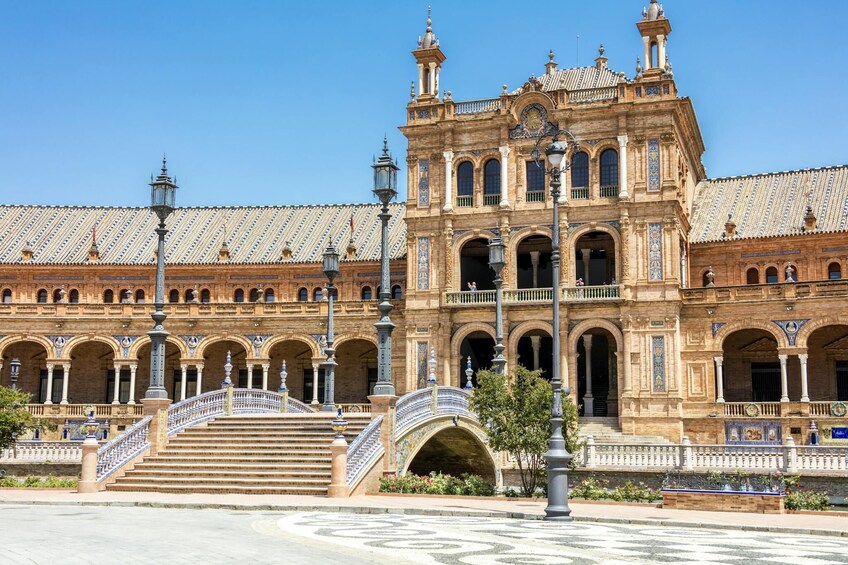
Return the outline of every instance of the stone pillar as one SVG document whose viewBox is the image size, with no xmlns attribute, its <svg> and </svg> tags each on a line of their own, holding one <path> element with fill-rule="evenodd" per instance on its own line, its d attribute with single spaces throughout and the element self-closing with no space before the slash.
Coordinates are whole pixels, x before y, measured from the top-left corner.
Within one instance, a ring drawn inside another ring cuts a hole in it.
<svg viewBox="0 0 848 565">
<path fill-rule="evenodd" d="M 424 94 L 424 89 L 423 85 L 424 79 L 424 67 L 422 63 L 418 63 L 418 92 L 419 96 Z"/>
<path fill-rule="evenodd" d="M 592 382 L 592 369 L 591 356 L 592 338 L 592 334 L 584 334 L 582 337 L 586 355 L 585 368 L 586 366 L 586 388 L 583 399 L 584 405 L 584 416 L 593 416 L 593 405 Z"/>
<path fill-rule="evenodd" d="M 268 390 L 268 376 L 270 367 L 270 363 L 262 363 L 262 390 Z"/>
<path fill-rule="evenodd" d="M 435 89 L 435 84 L 436 80 L 435 77 L 435 72 L 436 62 L 429 62 L 428 87 L 428 94 L 434 95 L 438 92 Z"/>
<path fill-rule="evenodd" d="M 187 364 L 181 364 L 181 378 L 180 399 L 181 401 L 186 399 L 187 393 L 187 372 L 188 368 Z"/>
<path fill-rule="evenodd" d="M 443 154 L 445 161 L 445 190 L 444 211 L 449 211 L 453 210 L 452 195 L 452 167 L 453 151 L 445 151 Z"/>
<path fill-rule="evenodd" d="M 438 66 L 435 70 L 435 79 L 434 94 L 438 97 L 439 90 L 440 86 L 440 69 Z"/>
<path fill-rule="evenodd" d="M 347 455 L 348 445 L 344 437 L 338 437 L 330 444 L 331 456 L 331 478 L 327 493 L 328 498 L 345 498 L 349 496 L 349 488 L 347 485 Z"/>
<path fill-rule="evenodd" d="M 724 403 L 725 401 L 724 397 L 723 374 L 723 356 L 715 356 L 714 358 L 716 369 L 716 403 Z"/>
<path fill-rule="evenodd" d="M 787 369 L 787 354 L 779 354 L 778 356 L 780 364 L 781 380 L 781 397 L 780 402 L 789 402 L 788 392 Z"/>
<path fill-rule="evenodd" d="M 591 249 L 585 248 L 580 250 L 584 267 L 584 273 L 583 282 L 585 286 L 590 286 L 589 271 L 590 259 Z"/>
<path fill-rule="evenodd" d="M 628 177 L 627 176 L 627 151 L 628 135 L 619 135 L 617 139 L 619 144 L 619 198 L 629 198 L 629 194 L 627 188 Z"/>
<path fill-rule="evenodd" d="M 801 402 L 810 402 L 808 391 L 808 379 L 807 366 L 808 354 L 804 353 L 798 355 L 801 367 Z"/>
<path fill-rule="evenodd" d="M 531 344 L 533 351 L 533 369 L 538 371 L 539 367 L 540 349 L 540 344 L 541 336 L 530 336 Z"/>
<path fill-rule="evenodd" d="M 200 395 L 202 392 L 202 374 L 204 366 L 203 364 L 197 364 L 196 367 L 197 371 L 197 375 L 195 395 Z"/>
<path fill-rule="evenodd" d="M 130 386 L 128 404 L 134 405 L 137 402 L 134 400 L 136 381 L 137 366 L 138 367 L 137 363 L 130 363 Z"/>
<path fill-rule="evenodd" d="M 650 38 L 647 36 L 643 36 L 644 58 L 644 69 L 647 70 L 652 68 L 651 53 L 651 49 Z"/>
<path fill-rule="evenodd" d="M 120 391 L 120 379 L 121 365 L 118 363 L 114 363 L 114 377 L 113 394 L 113 398 L 111 404 L 120 404 L 119 389 Z"/>
<path fill-rule="evenodd" d="M 508 197 L 508 156 L 511 149 L 507 146 L 503 147 L 498 147 L 501 155 L 500 189 L 501 195 L 499 204 L 501 208 L 505 208 L 509 206 Z"/>
<path fill-rule="evenodd" d="M 168 433 L 168 424 L 167 411 L 168 407 L 171 403 L 171 399 L 149 398 L 144 398 L 141 400 L 143 407 L 143 412 L 144 416 L 151 416 L 148 432 L 148 440 L 150 443 L 150 451 L 149 456 L 153 457 L 159 453 L 164 448 L 167 443 Z"/>
<path fill-rule="evenodd" d="M 665 69 L 666 64 L 665 45 L 665 35 L 661 34 L 657 35 L 658 57 L 658 61 L 656 62 L 656 66 L 661 69 Z"/>
<path fill-rule="evenodd" d="M 252 390 L 253 386 L 253 365 L 251 362 L 247 362 L 246 366 L 247 372 L 247 388 Z"/>
<path fill-rule="evenodd" d="M 396 408 L 397 396 L 379 395 L 372 395 L 367 398 L 371 402 L 372 412 L 372 419 L 382 414 L 383 418 L 383 424 L 381 428 L 380 440 L 385 451 L 383 457 L 383 474 L 396 474 L 395 462 L 396 458 L 395 452 Z"/>
<path fill-rule="evenodd" d="M 82 463 L 80 479 L 77 492 L 80 493 L 94 493 L 99 491 L 99 486 L 97 480 L 97 467 L 99 443 L 95 437 L 87 437 L 82 444 Z"/>
<path fill-rule="evenodd" d="M 530 254 L 532 269 L 532 274 L 533 288 L 538 288 L 538 271 L 540 255 L 540 252 L 536 251 L 532 251 L 528 254 Z"/>
<path fill-rule="evenodd" d="M 69 404 L 68 403 L 69 375 L 70 375 L 71 364 L 66 362 L 63 366 L 64 376 L 63 375 L 62 398 L 59 404 L 65 405 Z"/>
<path fill-rule="evenodd" d="M 313 371 L 313 397 L 311 401 L 312 405 L 319 405 L 318 394 L 319 375 L 320 361 L 313 360 L 313 365 L 312 363 Z"/>
<path fill-rule="evenodd" d="M 52 404 L 53 380 L 53 375 L 54 365 L 50 363 L 46 364 L 47 376 L 47 384 L 45 404 Z"/>
</svg>

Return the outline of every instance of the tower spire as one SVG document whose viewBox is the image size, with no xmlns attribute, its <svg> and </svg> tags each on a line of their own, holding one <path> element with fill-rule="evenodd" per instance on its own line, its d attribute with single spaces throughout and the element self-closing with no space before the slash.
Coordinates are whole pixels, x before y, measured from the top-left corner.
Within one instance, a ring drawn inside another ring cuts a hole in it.
<svg viewBox="0 0 848 565">
<path fill-rule="evenodd" d="M 428 6 L 425 35 L 419 38 L 417 48 L 413 51 L 418 67 L 418 98 L 426 97 L 431 98 L 438 98 L 439 89 L 439 79 L 441 63 L 445 60 L 445 56 L 442 52 L 438 40 L 433 32 L 431 12 L 432 7 Z"/>
</svg>

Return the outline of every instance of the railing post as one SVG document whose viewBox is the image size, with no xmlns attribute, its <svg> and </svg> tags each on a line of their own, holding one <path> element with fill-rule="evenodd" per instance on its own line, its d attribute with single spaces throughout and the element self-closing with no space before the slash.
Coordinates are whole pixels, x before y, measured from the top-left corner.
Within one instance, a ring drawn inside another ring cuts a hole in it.
<svg viewBox="0 0 848 565">
<path fill-rule="evenodd" d="M 588 436 L 586 440 L 586 447 L 585 468 L 594 468 L 596 464 L 596 453 L 595 442 L 593 436 Z"/>
<path fill-rule="evenodd" d="M 79 493 L 91 493 L 98 492 L 99 488 L 97 480 L 97 467 L 99 443 L 96 438 L 89 438 L 87 437 L 82 445 L 82 462 L 81 475 L 77 491 Z"/>
<path fill-rule="evenodd" d="M 336 436 L 330 446 L 331 454 L 331 475 L 330 484 L 328 487 L 328 498 L 345 498 L 349 496 L 349 488 L 347 484 L 347 458 L 348 444 L 343 434 L 347 426 L 347 422 L 343 419 L 341 408 L 339 408 L 337 418 L 332 422 L 333 430 L 336 431 Z"/>
<path fill-rule="evenodd" d="M 380 432 L 380 441 L 384 449 L 383 464 L 383 475 L 392 475 L 396 474 L 395 462 L 396 430 L 396 404 L 399 397 L 391 395 L 371 395 L 368 398 L 371 403 L 371 416 L 372 420 L 381 415 L 383 416 L 383 421 Z M 432 387 L 435 390 L 437 386 Z"/>
<path fill-rule="evenodd" d="M 280 396 L 281 396 L 280 401 L 281 402 L 280 407 L 280 413 L 284 413 L 288 412 L 288 390 L 284 390 L 279 392 Z"/>
<path fill-rule="evenodd" d="M 683 436 L 681 445 L 679 466 L 685 470 L 692 470 L 693 466 L 692 447 L 691 442 L 688 436 Z"/>
<path fill-rule="evenodd" d="M 797 473 L 797 448 L 792 436 L 787 436 L 785 441 L 784 450 L 784 469 L 786 473 Z"/>
<path fill-rule="evenodd" d="M 233 404 L 234 388 L 232 384 L 226 386 L 225 409 L 225 413 L 228 417 L 233 415 Z"/>
<path fill-rule="evenodd" d="M 171 399 L 147 398 L 141 400 L 143 407 L 143 415 L 152 417 L 149 427 L 148 436 L 150 443 L 150 456 L 156 456 L 160 450 L 164 449 L 168 439 L 168 408 L 171 403 Z"/>
</svg>

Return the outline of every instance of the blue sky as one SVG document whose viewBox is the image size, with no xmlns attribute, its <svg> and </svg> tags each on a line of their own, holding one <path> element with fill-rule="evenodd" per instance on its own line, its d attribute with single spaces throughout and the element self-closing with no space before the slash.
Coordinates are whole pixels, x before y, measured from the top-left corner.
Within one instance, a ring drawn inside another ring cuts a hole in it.
<svg viewBox="0 0 848 565">
<path fill-rule="evenodd" d="M 301 204 L 372 201 L 370 163 L 386 132 L 394 154 L 404 163 L 406 143 L 400 131 L 416 66 L 410 53 L 425 26 L 427 2 L 328 2 L 103 0 L 0 2 L 0 165 L 4 179 L 0 203 L 146 206 L 149 198 L 147 183 L 164 150 L 181 186 L 177 203 L 184 206 Z M 667 48 L 681 94 L 692 97 L 707 149 L 702 160 L 712 177 L 848 163 L 845 135 L 848 130 L 848 36 L 842 27 L 848 16 L 848 2 L 759 0 L 713 2 L 669 0 L 663 4 L 673 27 Z M 611 67 L 632 77 L 642 43 L 635 26 L 646 0 L 557 1 L 555 19 L 544 3 L 432 1 L 434 29 L 447 56 L 440 83 L 458 100 L 496 97 L 504 83 L 517 88 L 533 73 L 542 74 L 550 47 L 561 67 L 591 64 L 602 41 Z"/>
</svg>

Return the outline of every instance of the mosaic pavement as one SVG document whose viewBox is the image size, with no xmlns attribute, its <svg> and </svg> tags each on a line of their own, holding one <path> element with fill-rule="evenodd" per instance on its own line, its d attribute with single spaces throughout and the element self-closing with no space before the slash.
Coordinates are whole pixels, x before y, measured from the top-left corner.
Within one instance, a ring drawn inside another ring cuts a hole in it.
<svg viewBox="0 0 848 565">
<path fill-rule="evenodd" d="M 583 522 L 561 523 L 507 519 L 315 513 L 300 513 L 283 516 L 273 522 L 282 537 L 294 536 L 307 545 L 321 543 L 341 552 L 350 552 L 361 559 L 383 562 L 387 558 L 396 563 L 456 564 L 479 565 L 501 564 L 542 565 L 577 564 L 660 563 L 691 564 L 770 564 L 819 565 L 848 562 L 848 541 L 840 538 L 690 528 L 600 524 Z M 271 522 L 254 523 L 254 528 L 270 534 Z"/>
</svg>

